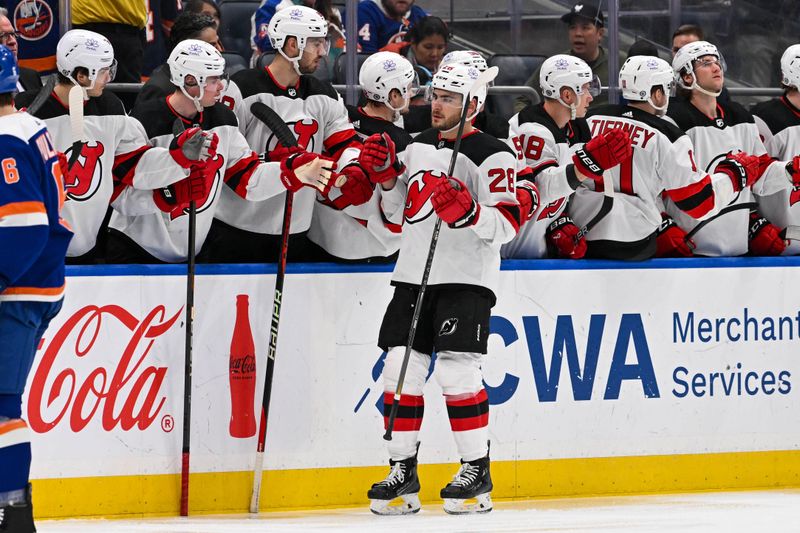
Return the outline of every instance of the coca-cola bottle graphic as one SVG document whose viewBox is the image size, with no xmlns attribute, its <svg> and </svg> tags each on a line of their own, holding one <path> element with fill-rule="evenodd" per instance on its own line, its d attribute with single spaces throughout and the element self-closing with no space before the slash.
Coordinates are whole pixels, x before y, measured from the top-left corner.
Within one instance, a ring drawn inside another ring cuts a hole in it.
<svg viewBox="0 0 800 533">
<path fill-rule="evenodd" d="M 231 437 L 246 438 L 256 434 L 256 421 L 254 413 L 254 400 L 256 381 L 256 365 L 254 343 L 249 320 L 249 297 L 243 293 L 236 296 L 236 318 L 231 342 L 229 376 L 231 400 L 231 414 L 229 430 Z"/>
</svg>

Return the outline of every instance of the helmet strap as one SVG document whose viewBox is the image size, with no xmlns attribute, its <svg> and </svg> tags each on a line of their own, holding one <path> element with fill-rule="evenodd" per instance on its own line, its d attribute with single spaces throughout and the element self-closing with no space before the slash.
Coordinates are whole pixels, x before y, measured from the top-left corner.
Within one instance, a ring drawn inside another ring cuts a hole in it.
<svg viewBox="0 0 800 533">
<path fill-rule="evenodd" d="M 193 102 L 196 109 L 199 113 L 203 111 L 203 107 L 201 101 L 204 95 L 204 87 L 200 84 L 198 84 L 199 90 L 200 91 L 199 96 L 195 97 L 190 95 L 186 90 L 185 85 L 181 85 L 180 89 L 183 94 Z"/>
<path fill-rule="evenodd" d="M 298 76 L 301 76 L 302 74 L 300 70 L 299 63 L 303 55 L 304 51 L 304 47 L 300 49 L 298 46 L 299 51 L 298 55 L 293 58 L 288 57 L 282 48 L 278 50 L 279 54 L 292 64 L 293 67 Z"/>
</svg>

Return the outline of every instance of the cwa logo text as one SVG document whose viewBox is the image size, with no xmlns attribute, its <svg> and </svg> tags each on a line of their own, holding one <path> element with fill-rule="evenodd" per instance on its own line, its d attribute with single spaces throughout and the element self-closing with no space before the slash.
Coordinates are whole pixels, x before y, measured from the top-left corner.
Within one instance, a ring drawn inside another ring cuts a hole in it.
<svg viewBox="0 0 800 533">
<path fill-rule="evenodd" d="M 562 369 L 565 358 L 572 391 L 572 400 L 585 401 L 601 395 L 603 400 L 617 400 L 624 381 L 639 381 L 644 398 L 660 398 L 659 390 L 641 316 L 641 314 L 622 314 L 619 323 L 608 321 L 606 315 L 590 315 L 585 354 L 579 354 L 573 317 L 569 315 L 559 315 L 556 320 L 552 345 L 546 353 L 543 335 L 538 316 L 522 316 L 523 329 L 537 396 L 538 402 L 555 402 L 558 398 Z M 500 383 L 484 383 L 491 405 L 506 403 L 515 393 L 521 378 L 507 372 Z M 615 334 L 616 338 L 605 387 L 596 389 L 595 383 L 602 339 Z M 521 341 L 516 327 L 506 318 L 492 315 L 490 325 L 490 335 L 499 335 L 506 347 Z M 386 353 L 383 352 L 373 367 L 372 378 L 378 385 Z M 355 411 L 359 410 L 371 390 L 367 389 L 355 407 Z M 382 413 L 382 398 L 378 398 L 378 408 Z M 435 364 L 434 355 L 429 372 L 429 378 Z M 627 355 L 631 349 L 635 357 Z"/>
</svg>

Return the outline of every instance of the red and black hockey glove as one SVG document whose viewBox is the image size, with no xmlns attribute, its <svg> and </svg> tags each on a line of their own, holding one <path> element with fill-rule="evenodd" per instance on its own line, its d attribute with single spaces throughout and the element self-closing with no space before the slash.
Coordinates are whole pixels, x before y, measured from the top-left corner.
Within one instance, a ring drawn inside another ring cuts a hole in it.
<svg viewBox="0 0 800 533">
<path fill-rule="evenodd" d="M 395 144 L 389 135 L 385 132 L 381 134 L 374 134 L 366 139 L 363 144 L 359 157 L 358 162 L 368 173 L 369 178 L 372 183 L 377 184 L 382 183 L 397 177 L 405 171 L 405 165 L 397 159 Z"/>
<path fill-rule="evenodd" d="M 539 206 L 540 202 L 538 189 L 532 181 L 528 180 L 522 180 L 517 182 L 516 191 L 516 197 L 520 206 L 521 224 L 524 224 L 533 218 Z"/>
<path fill-rule="evenodd" d="M 216 151 L 219 140 L 217 133 L 207 132 L 198 127 L 194 127 L 185 130 L 171 141 L 169 149 L 171 157 L 183 168 L 188 168 L 194 164 L 211 159 L 216 155 Z"/>
<path fill-rule="evenodd" d="M 737 192 L 755 183 L 761 176 L 761 159 L 757 156 L 753 156 L 743 152 L 729 154 L 716 166 L 714 172 L 724 173 L 730 178 L 734 189 Z M 765 170 L 768 165 L 764 165 Z"/>
<path fill-rule="evenodd" d="M 332 159 L 313 153 L 301 151 L 288 156 L 280 162 L 281 173 L 280 178 L 283 185 L 291 192 L 296 192 L 304 186 L 314 188 L 326 197 L 333 185 L 333 171 L 335 164 Z"/>
<path fill-rule="evenodd" d="M 347 179 L 340 187 L 341 195 L 333 201 L 334 206 L 340 209 L 343 209 L 349 206 L 355 206 L 364 204 L 371 198 L 374 191 L 374 186 L 368 177 L 366 172 L 356 163 L 351 163 L 344 167 L 341 173 L 336 175 L 336 181 L 339 182 L 338 176 L 343 176 Z"/>
<path fill-rule="evenodd" d="M 617 128 L 605 132 L 589 140 L 581 149 L 577 150 L 573 156 L 573 162 L 576 168 L 584 175 L 596 181 L 600 180 L 604 171 L 614 167 L 630 159 L 632 155 L 631 139 L 627 133 Z"/>
<path fill-rule="evenodd" d="M 656 244 L 657 246 L 656 257 L 689 257 L 693 256 L 694 242 L 687 238 L 687 233 L 676 224 L 674 220 L 666 214 L 662 213 L 662 221 L 657 231 Z"/>
<path fill-rule="evenodd" d="M 545 232 L 545 236 L 548 253 L 551 257 L 575 259 L 579 259 L 583 258 L 587 250 L 587 244 L 584 235 L 580 235 L 580 229 L 577 227 L 569 216 L 560 216 L 548 226 Z"/>
<path fill-rule="evenodd" d="M 476 203 L 466 185 L 455 177 L 445 177 L 435 186 L 431 198 L 431 202 L 437 215 L 452 228 L 456 229 L 466 227 L 477 223 L 480 215 L 480 205 Z"/>
<path fill-rule="evenodd" d="M 294 154 L 305 151 L 301 146 L 286 147 L 279 143 L 271 151 L 267 152 L 265 160 L 269 162 L 281 162 L 285 159 Z"/>
<path fill-rule="evenodd" d="M 782 254 L 786 247 L 786 242 L 784 239 L 785 232 L 782 232 L 765 218 L 759 215 L 758 211 L 751 211 L 750 216 L 748 235 L 749 241 L 749 254 L 757 256 L 777 256 Z"/>
</svg>

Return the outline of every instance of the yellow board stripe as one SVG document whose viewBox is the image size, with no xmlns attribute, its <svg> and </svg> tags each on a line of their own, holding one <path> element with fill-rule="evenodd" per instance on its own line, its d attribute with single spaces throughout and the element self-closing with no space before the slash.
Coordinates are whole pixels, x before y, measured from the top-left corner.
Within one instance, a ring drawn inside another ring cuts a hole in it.
<svg viewBox="0 0 800 533">
<path fill-rule="evenodd" d="M 533 498 L 788 487 L 800 487 L 800 451 L 772 451 L 710 454 L 617 457 L 496 462 L 492 464 L 493 499 L 529 499 Z M 136 517 L 177 515 L 179 510 L 180 475 L 152 475 L 33 480 L 36 518 L 58 518 L 88 516 L 123 516 Z M 264 473 L 261 509 L 267 511 L 367 505 L 366 492 L 370 485 L 386 476 L 387 467 L 339 468 L 268 471 Z M 252 472 L 192 473 L 190 483 L 190 512 L 195 514 L 247 512 L 252 484 Z M 439 491 L 457 471 L 455 464 L 420 465 L 421 499 L 425 502 L 439 502 Z"/>
</svg>

